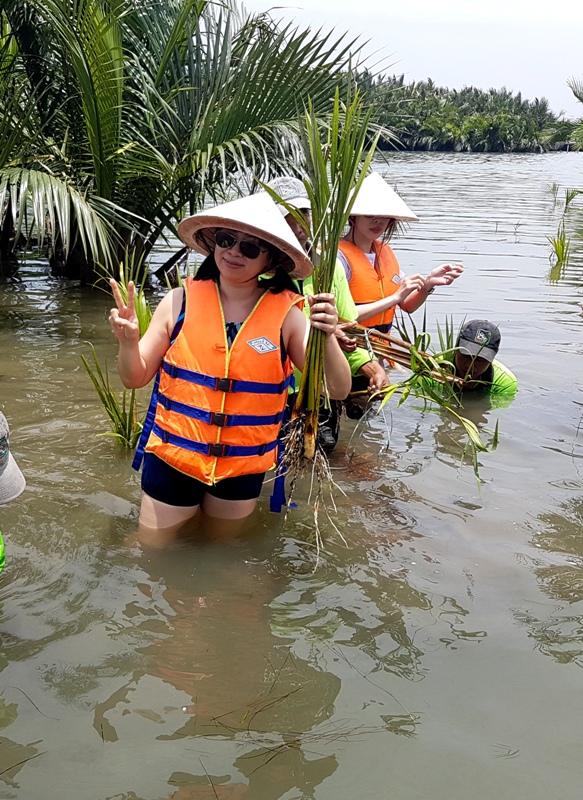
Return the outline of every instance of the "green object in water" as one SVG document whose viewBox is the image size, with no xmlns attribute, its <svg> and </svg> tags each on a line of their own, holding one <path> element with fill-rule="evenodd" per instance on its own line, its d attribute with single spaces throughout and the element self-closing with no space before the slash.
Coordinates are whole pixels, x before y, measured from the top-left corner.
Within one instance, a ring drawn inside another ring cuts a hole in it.
<svg viewBox="0 0 583 800">
<path fill-rule="evenodd" d="M 0 533 L 0 573 L 1 573 L 5 565 L 5 551 L 4 544 L 1 532 Z"/>
</svg>

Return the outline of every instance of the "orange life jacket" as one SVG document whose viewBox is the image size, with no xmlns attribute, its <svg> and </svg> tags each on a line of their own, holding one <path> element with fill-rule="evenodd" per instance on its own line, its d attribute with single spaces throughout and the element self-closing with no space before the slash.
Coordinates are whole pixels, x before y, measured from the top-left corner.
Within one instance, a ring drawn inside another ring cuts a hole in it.
<svg viewBox="0 0 583 800">
<path fill-rule="evenodd" d="M 176 469 L 209 485 L 226 478 L 267 471 L 275 465 L 277 443 L 293 369 L 289 356 L 282 357 L 280 341 L 283 321 L 293 305 L 303 306 L 304 299 L 287 290 L 277 294 L 266 290 L 240 329 L 229 349 L 218 285 L 213 281 L 194 281 L 190 277 L 184 284 L 186 300 L 184 323 L 177 337 L 166 353 L 161 366 L 155 415 L 145 450 L 155 454 Z"/>
<path fill-rule="evenodd" d="M 373 268 L 366 255 L 361 249 L 352 243 L 342 240 L 339 243 L 339 248 L 346 258 L 350 266 L 352 274 L 349 284 L 350 291 L 356 304 L 370 303 L 391 296 L 398 289 L 400 282 L 400 266 L 394 253 L 388 244 L 376 241 L 372 243 L 375 254 L 375 264 Z M 391 325 L 394 317 L 395 306 L 361 321 L 365 326 L 372 327 L 379 325 Z"/>
</svg>

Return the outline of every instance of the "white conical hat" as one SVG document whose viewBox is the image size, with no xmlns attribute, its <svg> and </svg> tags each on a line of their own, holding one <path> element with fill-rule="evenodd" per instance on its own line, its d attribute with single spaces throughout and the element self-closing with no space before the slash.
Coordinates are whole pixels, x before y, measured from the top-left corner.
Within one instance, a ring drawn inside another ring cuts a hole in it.
<svg viewBox="0 0 583 800">
<path fill-rule="evenodd" d="M 386 182 L 378 172 L 373 172 L 364 179 L 351 211 L 351 215 L 383 216 L 402 221 L 415 221 L 419 219 L 408 207 L 402 199 Z"/>
<path fill-rule="evenodd" d="M 261 192 L 205 210 L 183 220 L 178 226 L 178 234 L 186 245 L 206 255 L 211 254 L 214 244 L 214 232 L 218 227 L 233 230 L 262 239 L 277 248 L 281 254 L 278 264 L 296 277 L 305 278 L 311 274 L 312 265 L 306 253 L 288 225 L 275 203 L 266 192 Z"/>
<path fill-rule="evenodd" d="M 0 412 L 0 504 L 5 504 L 18 497 L 23 491 L 26 485 L 24 477 L 12 455 L 9 448 L 9 430 L 8 423 L 5 416 Z"/>
</svg>

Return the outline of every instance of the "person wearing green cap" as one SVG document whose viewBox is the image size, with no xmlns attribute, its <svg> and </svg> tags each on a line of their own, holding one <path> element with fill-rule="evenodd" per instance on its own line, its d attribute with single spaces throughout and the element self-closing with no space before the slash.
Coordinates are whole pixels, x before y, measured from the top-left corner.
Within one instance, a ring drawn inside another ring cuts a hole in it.
<svg viewBox="0 0 583 800">
<path fill-rule="evenodd" d="M 454 374 L 461 381 L 456 386 L 456 391 L 462 394 L 469 393 L 487 393 L 494 408 L 508 406 L 517 392 L 518 384 L 516 376 L 496 358 L 501 344 L 501 334 L 497 325 L 485 319 L 475 319 L 466 322 L 461 326 L 451 358 Z M 435 391 L 441 384 L 429 378 L 424 378 Z"/>
</svg>

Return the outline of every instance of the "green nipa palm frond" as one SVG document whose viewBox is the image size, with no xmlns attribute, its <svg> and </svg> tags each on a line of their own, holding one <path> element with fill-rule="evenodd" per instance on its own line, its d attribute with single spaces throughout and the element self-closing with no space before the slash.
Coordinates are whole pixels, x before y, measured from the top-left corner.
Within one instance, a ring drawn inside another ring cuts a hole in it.
<svg viewBox="0 0 583 800">
<path fill-rule="evenodd" d="M 72 70 L 71 78 L 80 96 L 89 152 L 92 163 L 95 193 L 104 198 L 113 199 L 116 176 L 116 155 L 120 146 L 124 80 L 124 54 L 120 22 L 127 10 L 124 0 L 105 4 L 98 0 L 32 0 L 41 19 L 47 20 L 54 34 L 62 43 Z"/>
<path fill-rule="evenodd" d="M 34 235 L 42 241 L 47 232 L 53 234 L 58 231 L 62 239 L 65 249 L 69 250 L 75 243 L 72 239 L 72 230 L 76 230 L 85 253 L 97 261 L 109 264 L 115 232 L 108 219 L 92 204 L 92 200 L 69 182 L 44 170 L 9 167 L 0 170 L 0 209 L 10 200 L 17 234 L 27 237 Z"/>
</svg>

